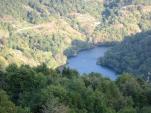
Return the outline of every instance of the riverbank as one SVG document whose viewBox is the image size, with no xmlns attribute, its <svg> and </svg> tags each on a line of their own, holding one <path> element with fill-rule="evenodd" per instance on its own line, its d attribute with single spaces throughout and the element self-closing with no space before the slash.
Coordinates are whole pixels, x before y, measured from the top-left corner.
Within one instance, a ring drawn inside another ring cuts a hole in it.
<svg viewBox="0 0 151 113">
<path fill-rule="evenodd" d="M 68 63 L 65 66 L 70 68 L 73 69 L 77 70 L 80 74 L 84 74 L 84 73 L 88 74 L 93 72 L 96 73 L 100 73 L 102 76 L 107 77 L 113 80 L 115 80 L 117 76 L 116 77 L 116 73 L 115 71 L 103 66 L 97 64 L 97 61 L 99 57 L 103 57 L 105 53 L 109 48 L 110 47 L 100 46 L 95 46 L 94 48 L 88 49 L 84 51 L 78 52 L 80 53 L 73 57 L 71 57 L 68 59 Z"/>
<path fill-rule="evenodd" d="M 72 52 L 68 54 L 65 52 L 64 53 L 67 57 L 68 59 L 74 57 L 75 57 L 81 52 L 93 49 L 97 47 L 111 47 L 116 45 L 118 43 L 116 42 L 109 42 L 99 43 L 95 44 L 86 42 L 87 44 L 88 45 L 84 48 L 79 48 L 79 47 L 72 49 L 72 47 L 70 51 L 72 51 Z"/>
<path fill-rule="evenodd" d="M 86 46 L 84 47 L 86 48 L 76 48 L 76 50 L 71 50 L 75 52 L 72 53 L 72 51 L 70 54 L 66 54 L 67 58 L 66 64 L 59 66 L 58 68 L 62 73 L 62 70 L 66 67 L 67 67 L 74 69 L 78 71 L 82 74 L 84 74 L 80 72 L 79 69 L 75 68 L 77 67 L 73 68 L 75 67 L 72 68 L 73 67 L 68 65 L 70 65 L 70 61 L 73 59 L 78 59 L 75 57 L 77 57 L 84 53 L 89 51 L 93 51 L 94 49 L 101 48 L 105 48 L 105 51 L 103 51 L 103 54 L 101 54 L 96 57 L 95 56 L 95 61 L 93 58 L 92 64 L 89 64 L 90 67 L 93 63 L 94 69 L 96 66 L 96 71 L 95 68 L 93 72 L 93 70 L 91 71 L 89 71 L 89 73 L 94 72 L 102 74 L 99 70 L 100 67 L 100 70 L 103 70 L 103 74 L 106 70 L 109 70 L 109 76 L 116 75 L 117 74 L 116 71 L 115 71 L 110 68 L 103 66 L 102 65 L 98 63 L 98 59 L 101 57 L 103 57 L 105 52 L 111 47 L 112 47 L 118 43 L 114 42 L 108 42 L 106 43 L 100 43 L 94 44 L 90 43 Z M 82 61 L 81 63 L 80 60 L 75 61 L 80 63 L 78 64 L 81 65 L 82 65 Z M 111 77 L 112 79 L 115 78 L 114 79 L 117 77 Z M 96 53 L 99 52 L 98 50 Z M 86 72 L 87 74 L 86 70 L 84 73 Z M 108 75 L 106 75 L 107 76 L 108 78 Z M 91 55 L 93 55 L 92 53 Z"/>
</svg>

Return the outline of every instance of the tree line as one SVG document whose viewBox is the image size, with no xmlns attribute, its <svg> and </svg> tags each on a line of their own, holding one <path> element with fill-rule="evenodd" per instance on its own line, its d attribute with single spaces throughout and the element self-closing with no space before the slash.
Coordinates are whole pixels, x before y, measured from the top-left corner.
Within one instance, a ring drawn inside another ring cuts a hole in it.
<svg viewBox="0 0 151 113">
<path fill-rule="evenodd" d="M 127 37 L 125 40 L 115 46 L 105 54 L 105 57 L 100 59 L 100 64 L 107 66 L 114 69 L 115 70 L 120 73 L 127 72 L 132 73 L 137 76 L 139 75 L 146 80 L 151 80 L 151 76 L 150 72 L 151 68 L 151 57 L 150 59 L 151 54 L 150 51 L 151 47 L 150 42 L 151 44 L 151 31 L 146 31 L 148 32 L 144 32 L 138 33 L 135 35 Z"/>
<path fill-rule="evenodd" d="M 150 113 L 151 109 L 151 84 L 150 84 L 139 78 L 134 77 L 130 74 L 126 73 L 118 77 L 117 80 L 113 81 L 107 78 L 103 77 L 99 74 L 95 73 L 80 75 L 77 71 L 66 68 L 61 72 L 58 69 L 54 70 L 50 69 L 44 64 L 37 67 L 31 67 L 27 65 L 23 65 L 19 67 L 14 64 L 12 64 L 7 67 L 5 71 L 0 71 L 0 113 Z"/>
</svg>

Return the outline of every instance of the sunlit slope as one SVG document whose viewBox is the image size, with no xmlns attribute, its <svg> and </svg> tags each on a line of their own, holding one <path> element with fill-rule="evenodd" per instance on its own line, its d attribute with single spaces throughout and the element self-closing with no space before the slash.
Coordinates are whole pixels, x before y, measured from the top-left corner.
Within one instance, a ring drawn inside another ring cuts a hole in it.
<svg viewBox="0 0 151 113">
<path fill-rule="evenodd" d="M 94 34 L 93 32 L 94 41 L 95 43 L 99 42 L 103 42 L 122 41 L 125 36 L 130 36 L 139 32 L 141 32 L 146 31 L 151 29 L 151 5 L 146 4 L 148 5 L 136 4 L 138 5 L 129 5 L 118 7 L 116 7 L 112 9 L 106 9 L 104 13 L 102 14 L 104 15 L 100 25 L 96 28 Z"/>
<path fill-rule="evenodd" d="M 61 65 L 65 64 L 67 59 L 64 53 L 68 55 L 77 54 L 77 51 L 88 48 L 93 44 L 110 42 L 123 40 L 124 36 L 128 36 L 134 34 L 138 32 L 149 30 L 151 27 L 151 5 L 145 2 L 145 0 L 142 2 L 136 1 L 132 3 L 128 3 L 124 1 L 120 1 L 110 2 L 102 0 L 50 0 L 14 0 L 1 0 L 0 3 L 0 60 L 1 64 L 7 65 L 11 63 L 24 64 L 29 64 L 33 67 L 42 63 L 46 63 L 50 67 L 54 68 Z"/>
<path fill-rule="evenodd" d="M 66 57 L 63 52 L 68 48 L 72 47 L 73 40 L 78 40 L 84 42 L 88 40 L 88 36 L 81 29 L 85 30 L 86 32 L 87 26 L 90 30 L 91 23 L 91 19 L 93 19 L 93 23 L 99 22 L 100 11 L 101 12 L 103 5 L 99 0 L 95 0 L 85 1 L 86 0 L 79 1 L 71 0 L 67 1 L 63 1 L 35 0 L 16 0 L 14 3 L 14 0 L 2 0 L 0 3 L 0 25 L 1 47 L 1 56 L 0 60 L 3 64 L 7 65 L 11 63 L 24 64 L 29 64 L 33 66 L 40 65 L 38 64 L 45 63 L 49 66 L 54 68 L 58 66 L 62 65 L 66 63 Z M 79 14 L 82 18 L 76 20 Z M 93 25 L 93 29 L 89 31 L 93 32 L 95 26 Z M 77 15 L 74 18 L 73 15 Z M 84 20 L 85 17 L 88 20 Z M 94 7 L 89 7 L 92 5 Z"/>
</svg>

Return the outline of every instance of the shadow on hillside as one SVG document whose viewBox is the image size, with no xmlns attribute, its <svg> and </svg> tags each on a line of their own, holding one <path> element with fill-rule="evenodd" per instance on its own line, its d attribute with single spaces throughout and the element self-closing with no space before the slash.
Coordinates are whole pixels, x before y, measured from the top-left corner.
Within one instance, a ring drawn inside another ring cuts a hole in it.
<svg viewBox="0 0 151 113">
<path fill-rule="evenodd" d="M 130 39 L 136 40 L 132 38 L 139 37 L 144 37 L 148 35 L 150 32 L 151 34 L 151 31 L 147 31 L 145 32 L 137 33 L 130 36 L 125 36 L 124 40 L 121 42 L 117 41 L 105 42 L 102 43 L 102 42 L 95 44 L 91 42 L 78 40 L 73 40 L 71 44 L 71 47 L 67 48 L 64 52 L 64 56 L 65 55 L 68 57 L 73 57 L 77 55 L 80 51 L 85 51 L 83 50 L 91 49 L 97 46 L 106 46 L 106 47 L 110 46 L 114 46 L 118 45 L 122 43 L 125 43 Z M 136 39 L 137 41 L 137 38 Z"/>
<path fill-rule="evenodd" d="M 151 47 L 151 30 L 148 31 L 137 33 L 131 36 L 126 36 L 122 42 L 121 42 L 106 53 L 104 57 L 100 59 L 100 64 L 106 67 L 108 67 L 114 70 L 119 73 L 121 73 L 126 72 L 131 73 L 137 76 L 137 75 L 141 75 L 145 80 L 149 81 L 150 80 L 151 82 L 151 51 L 150 53 Z"/>
<path fill-rule="evenodd" d="M 93 44 L 91 43 L 89 43 L 85 41 L 77 40 L 73 40 L 71 44 L 71 47 L 67 48 L 64 52 L 64 54 L 68 57 L 72 57 L 77 55 L 79 51 L 82 51 L 88 49 L 93 48 Z"/>
<path fill-rule="evenodd" d="M 117 44 L 120 42 L 109 42 L 99 43 L 95 44 L 91 42 L 78 40 L 73 40 L 71 44 L 71 47 L 67 48 L 64 52 L 64 56 L 65 55 L 68 57 L 73 57 L 77 55 L 80 51 L 82 51 L 86 50 L 91 49 L 97 46 L 112 46 Z"/>
</svg>

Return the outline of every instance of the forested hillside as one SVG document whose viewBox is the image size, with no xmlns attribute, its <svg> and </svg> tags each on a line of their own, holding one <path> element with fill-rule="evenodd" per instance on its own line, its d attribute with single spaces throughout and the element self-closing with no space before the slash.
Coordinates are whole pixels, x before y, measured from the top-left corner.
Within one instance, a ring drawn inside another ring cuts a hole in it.
<svg viewBox="0 0 151 113">
<path fill-rule="evenodd" d="M 102 65 L 107 66 L 114 69 L 118 72 L 120 73 L 127 72 L 132 73 L 136 75 L 142 75 L 147 80 L 151 79 L 151 51 L 150 53 L 151 47 L 151 31 L 146 32 L 140 33 L 139 33 L 130 37 L 128 37 L 121 43 L 114 47 L 109 51 L 108 51 L 103 59 L 102 57 L 100 61 Z"/>
<path fill-rule="evenodd" d="M 88 75 L 80 76 L 75 70 L 64 69 L 61 74 L 58 70 L 51 70 L 47 68 L 44 64 L 40 66 L 32 68 L 26 65 L 21 65 L 23 66 L 18 67 L 14 63 L 6 68 L 6 72 L 0 72 L 0 113 L 151 113 L 151 85 L 142 80 L 138 78 L 134 78 L 131 74 L 124 74 L 117 79 L 116 81 L 112 81 L 107 78 L 103 78 L 102 76 L 98 74 L 92 73 Z"/>
<path fill-rule="evenodd" d="M 110 0 L 105 0 L 105 8 L 102 13 L 102 19 L 100 23 L 101 24 L 97 26 L 93 34 L 94 40 L 96 42 L 111 42 L 121 41 L 123 40 L 125 36 L 130 36 L 136 33 L 146 31 L 150 29 L 151 27 L 151 4 L 150 0 Z"/>
<path fill-rule="evenodd" d="M 151 113 L 151 84 L 149 80 L 151 77 L 151 27 L 151 4 L 150 0 L 0 0 L 0 113 Z M 103 65 L 111 68 L 122 74 L 118 76 L 116 80 L 113 81 L 97 73 L 83 74 L 79 74 L 77 71 L 66 68 L 60 69 L 56 68 L 67 63 L 67 56 L 76 55 L 79 51 L 93 47 L 102 44 L 106 45 L 117 43 L 114 47 L 106 53 L 105 57 L 100 59 L 99 62 Z"/>
<path fill-rule="evenodd" d="M 138 32 L 149 30 L 151 27 L 151 5 L 149 0 L 116 0 L 112 1 L 108 0 L 14 0 L 1 0 L 0 3 L 0 62 L 2 69 L 6 66 L 11 63 L 24 64 L 28 64 L 32 66 L 36 66 L 42 63 L 46 63 L 50 68 L 55 68 L 66 63 L 67 57 L 65 56 L 76 55 L 78 51 L 89 48 L 95 44 L 103 44 L 110 43 L 123 40 L 125 36 L 129 36 Z"/>
<path fill-rule="evenodd" d="M 89 1 L 81 0 L 49 0 L 14 0 L 0 0 L 0 32 L 1 44 L 0 61 L 3 66 L 14 62 L 18 64 L 29 64 L 33 66 L 38 65 L 42 63 L 46 63 L 49 67 L 54 68 L 58 66 L 62 65 L 66 63 L 66 57 L 63 52 L 67 49 L 66 53 L 70 54 L 71 49 L 73 53 L 80 49 L 84 49 L 90 46 L 87 41 L 88 39 L 85 32 L 89 32 L 90 35 L 95 28 L 96 25 L 99 20 L 101 9 L 102 11 L 103 5 L 99 0 L 93 0 Z M 82 46 L 76 46 L 77 44 Z"/>
</svg>

